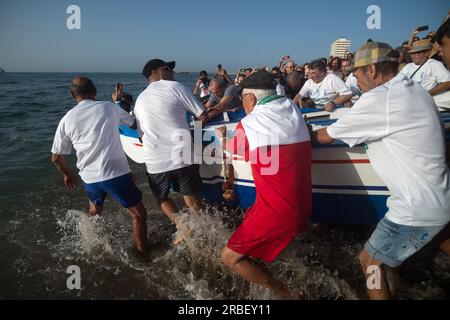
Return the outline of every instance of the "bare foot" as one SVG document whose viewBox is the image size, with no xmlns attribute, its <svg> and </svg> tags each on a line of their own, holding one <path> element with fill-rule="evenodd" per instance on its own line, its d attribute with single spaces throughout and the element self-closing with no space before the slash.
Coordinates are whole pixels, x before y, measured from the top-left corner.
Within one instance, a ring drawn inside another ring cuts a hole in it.
<svg viewBox="0 0 450 320">
<path fill-rule="evenodd" d="M 223 194 L 223 198 L 226 200 L 230 201 L 234 201 L 236 198 L 234 191 L 231 189 L 227 189 Z"/>
<path fill-rule="evenodd" d="M 177 226 L 177 231 L 175 240 L 171 241 L 174 246 L 177 246 L 186 241 L 189 236 L 190 233 L 189 232 L 185 226 L 181 225 L 181 223 L 180 222 Z"/>
</svg>

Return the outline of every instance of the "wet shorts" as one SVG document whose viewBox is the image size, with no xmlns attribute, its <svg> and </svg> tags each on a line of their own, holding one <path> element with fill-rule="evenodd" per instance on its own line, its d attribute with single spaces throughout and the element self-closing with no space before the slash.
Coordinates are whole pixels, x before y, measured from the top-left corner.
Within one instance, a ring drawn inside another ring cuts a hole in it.
<svg viewBox="0 0 450 320">
<path fill-rule="evenodd" d="M 254 258 L 263 260 L 270 263 L 276 259 L 295 238 L 300 232 L 306 229 L 306 225 L 300 228 L 300 224 L 297 220 L 293 219 L 289 221 L 283 219 L 280 221 L 272 214 L 262 214 L 263 210 L 261 205 L 257 204 L 247 209 L 242 223 L 229 239 L 227 243 L 228 248 L 237 253 L 247 255 Z"/>
<path fill-rule="evenodd" d="M 194 195 L 198 193 L 202 185 L 201 178 L 199 172 L 198 165 L 192 165 L 166 172 L 154 174 L 147 173 L 148 180 L 150 188 L 155 196 L 156 197 L 162 200 L 166 200 L 168 198 L 171 187 L 172 187 L 173 191 L 180 193 L 182 195 Z"/>
<path fill-rule="evenodd" d="M 110 194 L 113 199 L 120 203 L 123 207 L 128 208 L 136 206 L 142 200 L 142 193 L 134 184 L 131 173 L 105 181 L 94 183 L 84 183 L 84 187 L 90 201 L 97 206 L 102 206 L 105 198 L 107 194 Z"/>
<path fill-rule="evenodd" d="M 372 258 L 382 262 L 388 266 L 394 268 L 399 266 L 408 258 L 417 252 L 435 237 L 445 226 L 427 226 L 425 227 L 400 225 L 392 222 L 386 218 L 383 218 L 378 224 L 371 237 L 365 245 L 365 249 Z"/>
</svg>

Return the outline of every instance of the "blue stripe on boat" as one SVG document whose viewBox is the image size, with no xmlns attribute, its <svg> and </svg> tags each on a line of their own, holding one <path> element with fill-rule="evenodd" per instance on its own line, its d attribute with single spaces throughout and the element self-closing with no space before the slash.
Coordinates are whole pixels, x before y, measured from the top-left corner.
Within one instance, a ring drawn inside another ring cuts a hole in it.
<svg viewBox="0 0 450 320">
<path fill-rule="evenodd" d="M 124 135 L 125 136 L 135 138 L 139 138 L 138 131 L 130 128 L 125 125 L 120 125 L 119 128 L 120 134 Z"/>
<path fill-rule="evenodd" d="M 313 208 L 310 222 L 316 223 L 333 224 L 376 224 L 382 218 L 388 210 L 386 206 L 387 195 L 354 195 L 318 193 L 313 193 L 312 197 L 313 201 Z M 238 198 L 236 202 L 225 202 L 222 196 L 222 183 L 211 184 L 204 184 L 200 194 L 203 197 L 215 203 L 226 204 L 232 207 L 237 207 L 248 208 L 253 204 L 256 197 L 256 191 L 254 187 L 235 185 L 235 193 Z"/>
</svg>

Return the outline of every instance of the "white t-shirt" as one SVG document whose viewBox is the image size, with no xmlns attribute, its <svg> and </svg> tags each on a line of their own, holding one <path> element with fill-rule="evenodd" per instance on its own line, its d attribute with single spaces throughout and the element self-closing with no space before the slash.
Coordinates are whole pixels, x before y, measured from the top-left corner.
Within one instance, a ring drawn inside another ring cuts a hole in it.
<svg viewBox="0 0 450 320">
<path fill-rule="evenodd" d="M 60 155 L 70 154 L 73 146 L 76 151 L 77 159 L 77 166 L 80 176 L 85 183 L 92 183 L 104 181 L 111 179 L 130 173 L 129 165 L 121 144 L 119 130 L 119 125 L 124 124 L 128 126 L 132 126 L 135 120 L 117 104 L 111 102 L 83 100 L 66 114 L 61 120 L 56 131 L 52 148 L 52 153 Z"/>
<path fill-rule="evenodd" d="M 446 224 L 450 219 L 450 175 L 445 158 L 445 151 L 444 130 L 440 115 L 432 98 L 420 85 L 406 79 L 400 73 L 396 78 L 364 94 L 349 111 L 346 115 L 327 128 L 327 132 L 332 138 L 341 140 L 351 146 L 363 143 L 367 144 L 367 153 L 374 169 L 390 190 L 391 195 L 387 201 L 388 210 L 386 217 L 392 222 L 403 225 L 416 226 L 438 226 Z"/>
<path fill-rule="evenodd" d="M 350 73 L 345 83 L 348 89 L 355 95 L 360 96 L 362 93 L 357 83 L 357 79 L 354 77 L 353 73 Z"/>
<path fill-rule="evenodd" d="M 331 73 L 325 77 L 323 81 L 319 83 L 315 83 L 312 79 L 307 80 L 304 85 L 300 91 L 300 95 L 304 98 L 309 98 L 318 106 L 322 106 L 329 102 L 333 100 L 340 95 L 348 95 L 352 94 L 345 84 L 342 79 L 335 75 Z"/>
<path fill-rule="evenodd" d="M 189 112 L 197 117 L 204 113 L 204 108 L 201 104 L 187 88 L 179 82 L 175 81 L 160 80 L 152 83 L 139 95 L 136 101 L 134 110 L 139 129 L 143 134 L 144 156 L 148 173 L 155 174 L 173 170 L 188 166 L 192 164 L 192 146 L 191 137 L 185 112 Z"/>
<path fill-rule="evenodd" d="M 428 91 L 432 89 L 437 85 L 444 82 L 450 81 L 450 73 L 441 62 L 430 58 L 414 76 L 412 80 L 420 84 L 424 88 Z M 405 75 L 409 79 L 414 72 L 420 67 L 413 63 L 409 63 L 399 72 Z"/>
</svg>

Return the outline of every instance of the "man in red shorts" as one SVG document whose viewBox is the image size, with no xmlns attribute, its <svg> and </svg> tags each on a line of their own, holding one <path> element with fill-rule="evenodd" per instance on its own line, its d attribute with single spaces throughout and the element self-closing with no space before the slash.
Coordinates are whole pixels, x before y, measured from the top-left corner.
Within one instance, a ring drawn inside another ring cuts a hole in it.
<svg viewBox="0 0 450 320">
<path fill-rule="evenodd" d="M 291 100 L 283 96 L 277 96 L 275 90 L 277 83 L 269 72 L 260 71 L 241 81 L 243 106 L 247 114 L 236 127 L 235 136 L 225 145 L 228 152 L 244 156 L 251 164 L 256 190 L 256 201 L 246 212 L 243 222 L 230 238 L 220 257 L 225 265 L 249 281 L 270 289 L 283 298 L 291 298 L 295 296 L 281 282 L 274 279 L 252 259 L 258 259 L 271 262 L 288 246 L 299 233 L 307 228 L 307 221 L 311 212 L 312 193 L 311 180 L 311 150 L 309 133 L 300 111 Z M 216 129 L 216 134 L 223 142 L 226 127 Z"/>
</svg>

